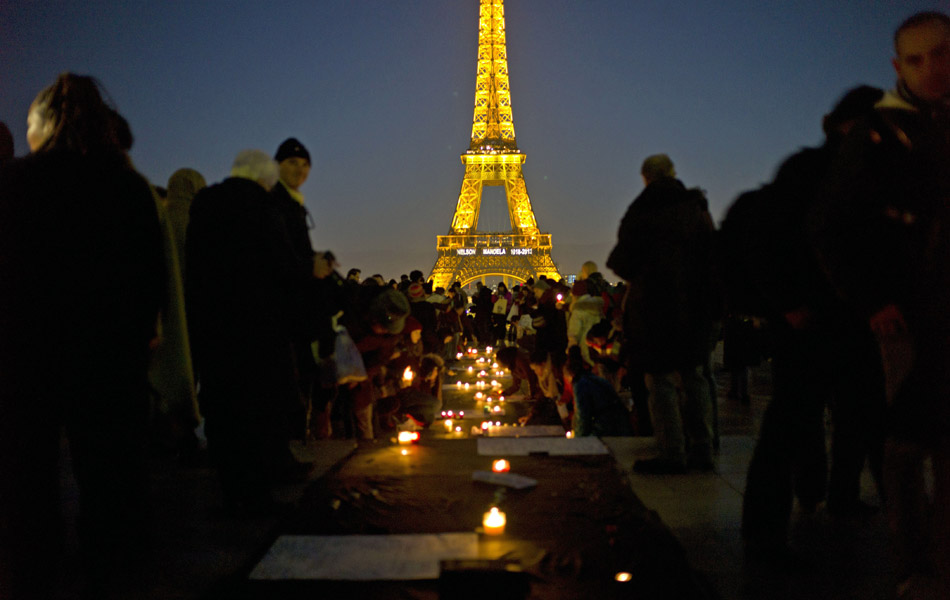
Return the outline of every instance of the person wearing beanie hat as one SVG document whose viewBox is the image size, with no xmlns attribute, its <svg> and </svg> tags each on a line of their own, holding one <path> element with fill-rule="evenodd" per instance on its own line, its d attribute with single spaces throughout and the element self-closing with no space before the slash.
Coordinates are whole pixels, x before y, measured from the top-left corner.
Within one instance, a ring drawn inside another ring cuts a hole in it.
<svg viewBox="0 0 950 600">
<path fill-rule="evenodd" d="M 423 285 L 420 283 L 416 282 L 409 285 L 407 292 L 408 297 L 411 302 L 420 302 L 426 299 L 425 291 Z"/>
<path fill-rule="evenodd" d="M 310 154 L 300 141 L 295 138 L 289 138 L 280 144 L 274 158 L 279 163 L 289 158 L 295 157 L 303 159 L 309 167 L 311 163 Z"/>
<path fill-rule="evenodd" d="M 278 184 L 271 189 L 271 196 L 282 216 L 291 242 L 303 268 L 312 262 L 315 254 L 311 244 L 308 221 L 310 216 L 304 204 L 304 198 L 299 188 L 307 180 L 310 170 L 310 156 L 305 147 L 295 138 L 289 138 L 280 144 L 275 155 L 279 175 Z"/>
<path fill-rule="evenodd" d="M 294 350 L 298 367 L 298 384 L 302 404 L 305 408 L 310 401 L 311 382 L 318 372 L 310 348 L 314 338 L 325 338 L 332 335 L 329 315 L 323 315 L 321 299 L 324 295 L 317 289 L 320 284 L 313 279 L 323 279 L 332 273 L 333 265 L 332 257 L 314 251 L 309 233 L 311 219 L 300 188 L 307 179 L 311 168 L 310 153 L 297 138 L 289 138 L 280 144 L 274 156 L 277 163 L 279 176 L 278 183 L 271 188 L 270 196 L 283 221 L 289 243 L 294 251 L 298 271 L 305 283 L 296 291 L 293 312 L 294 330 L 298 332 L 294 340 Z"/>
</svg>

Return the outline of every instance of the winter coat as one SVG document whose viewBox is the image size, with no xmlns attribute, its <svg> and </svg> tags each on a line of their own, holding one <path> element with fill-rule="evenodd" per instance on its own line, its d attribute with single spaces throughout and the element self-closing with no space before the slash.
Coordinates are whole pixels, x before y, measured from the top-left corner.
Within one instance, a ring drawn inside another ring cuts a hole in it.
<svg viewBox="0 0 950 600">
<path fill-rule="evenodd" d="M 891 92 L 882 99 L 874 113 L 851 130 L 831 170 L 822 209 L 815 217 L 815 238 L 826 269 L 840 293 L 869 317 L 890 304 L 898 308 L 906 321 L 912 349 L 904 348 L 900 360 L 912 359 L 912 366 L 897 394 L 889 421 L 895 435 L 929 441 L 947 437 L 950 428 L 950 407 L 945 400 L 950 394 L 950 273 L 950 190 L 950 117 L 946 112 L 930 114 L 930 107 L 917 106 Z M 885 351 L 885 371 L 889 367 Z"/>
<path fill-rule="evenodd" d="M 697 366 L 706 363 L 714 323 L 720 316 L 713 266 L 712 227 L 704 196 L 697 190 L 687 190 L 679 180 L 662 178 L 650 183 L 631 205 L 621 222 L 616 245 L 607 261 L 607 266 L 629 283 L 624 303 L 624 326 L 627 342 L 626 347 L 634 366 L 649 372 L 662 372 Z"/>
<path fill-rule="evenodd" d="M 206 417 L 220 410 L 234 410 L 246 415 L 285 410 L 293 405 L 296 397 L 291 338 L 296 323 L 292 311 L 302 279 L 297 258 L 290 243 L 284 222 L 262 186 L 247 179 L 232 177 L 199 192 L 192 205 L 187 237 L 186 299 L 193 352 L 201 388 L 199 404 Z"/>
<path fill-rule="evenodd" d="M 54 424 L 65 408 L 104 416 L 122 407 L 122 414 L 146 404 L 149 340 L 155 336 L 157 315 L 164 300 L 165 273 L 161 231 L 150 185 L 130 167 L 124 157 L 82 156 L 66 150 L 48 150 L 7 163 L 0 171 L 0 415 L 4 414 L 10 399 L 19 398 L 21 410 L 42 410 L 48 423 Z M 121 398 L 128 403 L 123 407 L 111 406 Z M 136 398 L 127 391 L 136 388 Z M 124 390 L 119 395 L 106 390 Z M 44 399 L 37 405 L 36 395 Z"/>
</svg>

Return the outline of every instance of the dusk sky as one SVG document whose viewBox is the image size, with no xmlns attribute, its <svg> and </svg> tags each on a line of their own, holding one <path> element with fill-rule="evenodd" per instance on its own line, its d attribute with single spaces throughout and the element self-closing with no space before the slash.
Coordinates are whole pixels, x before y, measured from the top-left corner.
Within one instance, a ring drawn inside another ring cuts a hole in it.
<svg viewBox="0 0 950 600">
<path fill-rule="evenodd" d="M 256 147 L 273 154 L 282 139 L 295 136 L 310 150 L 314 168 L 302 190 L 316 227 L 310 232 L 315 248 L 333 250 L 343 271 L 353 266 L 394 279 L 416 267 L 428 273 L 434 263 L 436 235 L 447 234 L 465 170 L 458 156 L 468 148 L 473 114 L 479 0 L 148 1 L 144 0 L 31 1 L 0 0 L 0 117 L 13 131 L 18 156 L 26 153 L 26 116 L 33 97 L 63 70 L 97 76 L 136 135 L 131 159 L 146 178 L 163 187 L 176 168 L 193 167 L 211 183 L 225 179 L 237 151 Z M 642 189 L 638 166 L 650 153 L 669 153 L 683 182 L 706 189 L 717 221 L 737 195 L 770 179 L 783 158 L 801 147 L 821 143 L 820 118 L 847 89 L 859 84 L 893 87 L 892 31 L 908 15 L 923 9 L 949 10 L 948 2 L 876 0 L 725 0 L 711 1 L 595 0 L 506 0 L 505 5 L 513 117 L 518 146 L 527 157 L 523 174 L 540 229 L 553 235 L 554 257 L 563 275 L 576 273 L 586 259 L 603 266 L 625 209 Z M 510 230 L 501 189 L 492 187 L 484 194 L 480 230 Z"/>
</svg>

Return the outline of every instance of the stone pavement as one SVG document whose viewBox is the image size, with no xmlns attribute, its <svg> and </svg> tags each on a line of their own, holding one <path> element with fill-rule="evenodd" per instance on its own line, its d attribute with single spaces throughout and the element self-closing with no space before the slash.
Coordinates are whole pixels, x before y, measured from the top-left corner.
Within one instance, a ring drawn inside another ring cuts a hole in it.
<svg viewBox="0 0 950 600">
<path fill-rule="evenodd" d="M 605 439 L 638 498 L 658 515 L 682 544 L 694 569 L 704 575 L 723 599 L 850 599 L 874 600 L 894 597 L 884 519 L 880 513 L 862 522 L 834 520 L 821 509 L 814 515 L 797 514 L 793 518 L 792 546 L 800 558 L 795 564 L 778 568 L 745 559 L 739 529 L 745 472 L 754 444 L 754 433 L 768 397 L 767 369 L 754 372 L 752 405 L 744 406 L 719 394 L 721 441 L 716 472 L 707 474 L 695 472 L 677 476 L 645 476 L 629 472 L 633 461 L 652 452 L 652 438 L 611 438 Z M 206 466 L 182 466 L 166 459 L 153 461 L 153 552 L 147 561 L 116 574 L 108 598 L 134 600 L 200 599 L 213 593 L 217 585 L 236 573 L 247 570 L 272 542 L 280 522 L 279 517 L 239 520 L 226 518 L 217 512 L 220 500 L 212 470 Z M 344 459 L 357 447 L 353 440 L 327 440 L 294 448 L 300 458 L 315 463 L 315 478 Z M 79 598 L 75 558 L 66 562 L 58 599 Z M 67 469 L 63 481 L 67 520 L 74 524 L 76 493 Z M 281 487 L 277 493 L 281 501 L 294 503 L 302 497 L 307 483 Z M 878 504 L 867 477 L 863 488 L 867 503 Z M 70 537 L 69 551 L 76 556 L 75 536 Z"/>
</svg>

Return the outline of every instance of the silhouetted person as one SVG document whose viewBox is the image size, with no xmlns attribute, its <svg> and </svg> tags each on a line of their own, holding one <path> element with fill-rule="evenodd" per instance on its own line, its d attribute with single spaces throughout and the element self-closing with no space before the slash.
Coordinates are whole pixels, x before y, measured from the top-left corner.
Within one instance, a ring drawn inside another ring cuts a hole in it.
<svg viewBox="0 0 950 600">
<path fill-rule="evenodd" d="M 60 429 L 65 427 L 80 495 L 79 528 L 89 596 L 94 597 L 100 580 L 119 567 L 118 561 L 138 555 L 147 541 L 145 446 L 149 404 L 147 370 L 164 283 L 161 232 L 149 184 L 132 169 L 112 126 L 112 109 L 103 102 L 97 82 L 89 77 L 65 73 L 40 92 L 29 108 L 27 140 L 33 154 L 8 164 L 0 173 L 0 484 L 0 598 L 48 598 L 62 546 L 59 483 Z"/>
<path fill-rule="evenodd" d="M 634 201 L 621 221 L 617 243 L 606 264 L 629 284 L 624 304 L 625 349 L 631 361 L 630 372 L 644 372 L 652 420 L 659 453 L 659 457 L 637 461 L 633 468 L 640 473 L 683 473 L 688 465 L 705 470 L 712 469 L 712 401 L 702 368 L 708 361 L 713 325 L 718 317 L 715 308 L 711 261 L 712 227 L 704 194 L 699 190 L 689 190 L 676 178 L 672 162 L 667 155 L 648 156 L 640 169 L 646 188 Z"/>
<path fill-rule="evenodd" d="M 898 560 L 899 596 L 923 597 L 921 587 L 932 586 L 934 568 L 937 576 L 935 597 L 950 598 L 950 309 L 950 177 L 950 18 L 943 13 L 929 12 L 911 16 L 895 32 L 897 89 L 886 94 L 873 113 L 851 131 L 830 174 L 826 208 L 822 215 L 818 239 L 825 265 L 839 291 L 857 307 L 877 339 L 882 356 L 888 405 L 884 476 L 888 516 Z M 922 473 L 928 457 L 933 471 L 933 499 L 929 503 Z"/>
<path fill-rule="evenodd" d="M 827 495 L 829 512 L 837 516 L 868 514 L 871 509 L 860 501 L 860 476 L 869 455 L 876 479 L 880 480 L 884 399 L 877 347 L 867 328 L 837 296 L 816 260 L 806 227 L 810 213 L 820 207 L 821 193 L 829 168 L 849 128 L 871 110 L 883 91 L 865 86 L 848 91 L 824 119 L 825 142 L 821 147 L 804 149 L 784 161 L 771 184 L 740 196 L 723 225 L 722 236 L 742 235 L 744 239 L 731 242 L 731 246 L 748 246 L 732 253 L 727 267 L 745 273 L 743 285 L 752 286 L 760 301 L 748 310 L 771 323 L 767 330 L 772 356 L 772 398 L 765 412 L 748 473 L 743 506 L 743 534 L 750 556 L 784 559 L 794 491 L 804 512 L 812 514 Z M 825 444 L 825 409 L 827 405 L 834 419 L 830 487 Z"/>
<path fill-rule="evenodd" d="M 186 295 L 191 339 L 200 388 L 199 403 L 204 419 L 210 455 L 221 481 L 226 511 L 238 515 L 260 514 L 272 510 L 271 484 L 296 467 L 288 446 L 288 419 L 297 414 L 298 400 L 291 344 L 295 322 L 292 310 L 302 276 L 282 218 L 266 194 L 277 178 L 277 164 L 261 151 L 247 150 L 237 155 L 229 179 L 200 191 L 192 205 L 187 237 Z"/>
</svg>

